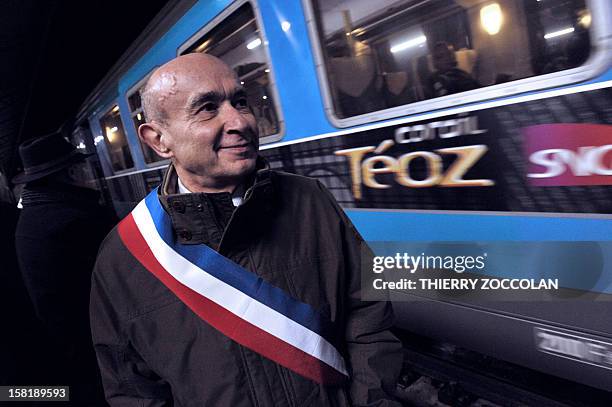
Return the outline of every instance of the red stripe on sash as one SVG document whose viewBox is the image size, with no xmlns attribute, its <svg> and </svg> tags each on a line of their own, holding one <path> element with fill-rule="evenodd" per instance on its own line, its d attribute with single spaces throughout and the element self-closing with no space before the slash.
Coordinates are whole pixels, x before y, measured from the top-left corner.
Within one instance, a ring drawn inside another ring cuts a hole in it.
<svg viewBox="0 0 612 407">
<path fill-rule="evenodd" d="M 118 232 L 124 244 L 133 256 L 203 320 L 236 342 L 289 369 L 302 376 L 324 385 L 333 385 L 340 384 L 346 381 L 346 377 L 336 370 L 318 359 L 287 343 L 241 318 L 179 282 L 160 264 L 154 256 L 137 226 L 131 213 L 118 225 Z"/>
</svg>

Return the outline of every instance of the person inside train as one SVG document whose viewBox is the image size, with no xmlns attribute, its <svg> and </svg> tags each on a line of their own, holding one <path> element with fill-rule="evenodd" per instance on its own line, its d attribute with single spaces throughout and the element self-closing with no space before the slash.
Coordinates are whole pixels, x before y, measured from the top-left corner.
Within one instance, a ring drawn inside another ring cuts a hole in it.
<svg viewBox="0 0 612 407">
<path fill-rule="evenodd" d="M 401 344 L 390 331 L 393 313 L 388 302 L 361 302 L 360 272 L 362 240 L 331 194 L 316 180 L 271 170 L 258 152 L 257 124 L 233 69 L 215 57 L 200 53 L 181 56 L 156 69 L 141 92 L 147 122 L 139 127 L 139 137 L 161 156 L 171 160 L 160 187 L 152 191 L 108 236 L 101 247 L 92 278 L 91 307 L 92 334 L 108 402 L 113 406 L 157 406 L 168 405 L 265 406 L 297 405 L 330 406 L 401 406 L 392 396 L 402 362 Z"/>
<path fill-rule="evenodd" d="M 104 402 L 101 383 L 91 342 L 88 313 L 88 305 L 91 273 L 100 243 L 116 222 L 115 214 L 99 203 L 99 194 L 96 190 L 84 187 L 75 175 L 77 166 L 82 165 L 87 155 L 79 153 L 75 147 L 63 138 L 60 131 L 26 141 L 19 146 L 19 153 L 25 170 L 12 179 L 13 184 L 25 184 L 21 196 L 22 209 L 15 233 L 15 243 L 20 269 L 36 315 L 43 327 L 45 335 L 36 350 L 41 356 L 38 368 L 41 385 L 70 385 L 70 399 L 73 406 L 102 406 Z"/>
<path fill-rule="evenodd" d="M 433 65 L 435 70 L 428 79 L 429 97 L 438 97 L 461 92 L 478 88 L 481 85 L 468 73 L 459 68 L 454 48 L 451 44 L 442 41 L 435 44 L 432 53 Z"/>
</svg>

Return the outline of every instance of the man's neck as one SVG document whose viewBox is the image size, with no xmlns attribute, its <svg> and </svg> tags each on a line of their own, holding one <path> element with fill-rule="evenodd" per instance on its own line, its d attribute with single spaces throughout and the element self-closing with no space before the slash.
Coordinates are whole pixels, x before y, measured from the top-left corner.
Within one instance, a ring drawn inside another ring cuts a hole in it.
<svg viewBox="0 0 612 407">
<path fill-rule="evenodd" d="M 232 202 L 235 207 L 240 206 L 242 203 L 245 190 L 244 185 L 241 184 L 235 188 L 231 194 L 232 196 Z M 182 182 L 180 177 L 177 176 L 177 192 L 180 194 L 192 193 L 192 191 L 187 188 Z"/>
<path fill-rule="evenodd" d="M 190 174 L 186 174 L 176 169 L 177 176 L 179 180 L 179 187 L 182 186 L 189 192 L 197 192 L 212 193 L 227 192 L 232 193 L 242 181 L 242 179 L 238 179 L 231 182 L 215 185 L 210 185 L 203 179 L 198 179 L 199 177 L 195 177 Z"/>
</svg>

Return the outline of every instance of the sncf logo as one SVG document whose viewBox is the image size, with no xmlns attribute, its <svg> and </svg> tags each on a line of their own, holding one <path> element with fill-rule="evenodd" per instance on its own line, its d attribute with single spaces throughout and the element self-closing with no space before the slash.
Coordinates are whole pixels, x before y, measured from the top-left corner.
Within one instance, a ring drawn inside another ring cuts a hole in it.
<svg viewBox="0 0 612 407">
<path fill-rule="evenodd" d="M 538 186 L 606 185 L 612 185 L 612 126 L 608 125 L 584 124 L 548 124 L 528 127 L 524 129 L 526 153 L 529 161 L 527 168 L 527 176 L 531 185 Z"/>
</svg>

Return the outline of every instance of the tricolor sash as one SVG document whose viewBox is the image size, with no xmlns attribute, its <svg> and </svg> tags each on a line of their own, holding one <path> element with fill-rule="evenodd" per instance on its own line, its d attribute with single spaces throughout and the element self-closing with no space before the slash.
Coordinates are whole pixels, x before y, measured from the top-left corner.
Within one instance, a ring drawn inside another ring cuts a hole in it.
<svg viewBox="0 0 612 407">
<path fill-rule="evenodd" d="M 304 377 L 325 385 L 342 383 L 348 376 L 343 358 L 334 346 L 332 322 L 309 305 L 301 302 L 205 245 L 183 245 L 175 242 L 170 216 L 162 208 L 155 188 L 119 225 L 118 230 L 123 243 L 135 258 L 204 321 L 236 342 L 287 368 Z"/>
</svg>

